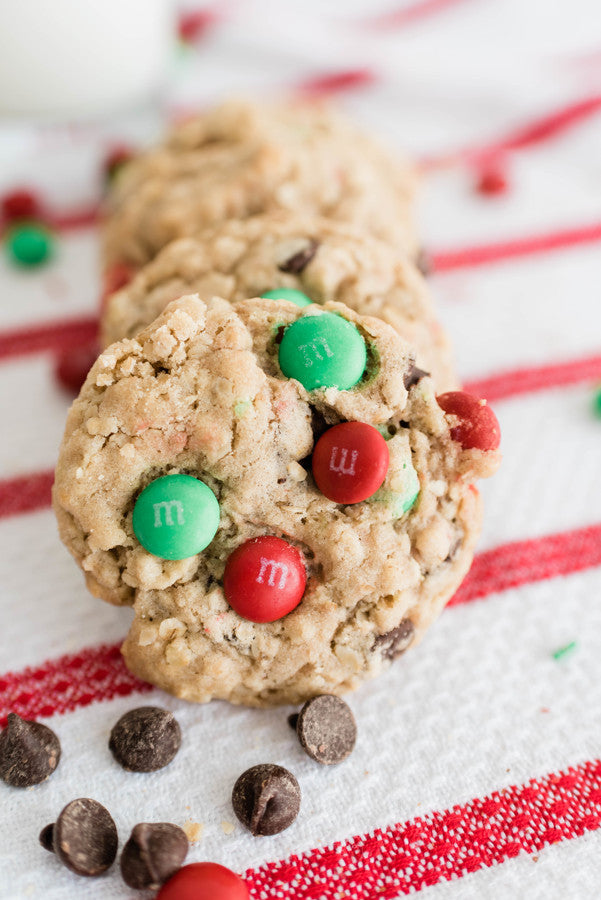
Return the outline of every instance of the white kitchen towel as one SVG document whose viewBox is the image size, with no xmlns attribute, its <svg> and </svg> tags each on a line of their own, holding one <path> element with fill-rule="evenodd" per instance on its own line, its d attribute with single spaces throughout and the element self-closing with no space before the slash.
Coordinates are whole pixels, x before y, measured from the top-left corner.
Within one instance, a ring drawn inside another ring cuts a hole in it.
<svg viewBox="0 0 601 900">
<path fill-rule="evenodd" d="M 21 792 L 0 784 L 0 899 L 131 898 L 116 866 L 100 879 L 77 879 L 38 845 L 38 833 L 74 797 L 90 796 L 107 805 L 118 825 L 121 847 L 137 821 L 199 822 L 199 840 L 190 848 L 189 861 L 212 859 L 246 874 L 253 900 L 375 900 L 420 891 L 432 899 L 585 900 L 601 894 L 601 419 L 593 414 L 594 383 L 601 380 L 601 48 L 596 0 L 413 0 L 407 3 L 249 0 L 216 4 L 196 18 L 196 37 L 178 56 L 163 104 L 108 121 L 42 128 L 6 122 L 0 124 L 0 190 L 33 184 L 51 204 L 56 224 L 56 254 L 50 265 L 28 272 L 0 262 L 0 610 L 0 718 L 12 709 L 50 724 L 61 738 L 64 759 L 48 783 Z M 469 386 L 491 399 L 502 425 L 504 462 L 498 475 L 482 488 L 487 511 L 478 556 L 466 583 L 419 648 L 397 661 L 387 674 L 348 698 L 358 721 L 359 739 L 353 755 L 339 767 L 321 768 L 304 755 L 287 723 L 288 708 L 260 712 L 225 705 L 191 706 L 142 685 L 127 672 L 117 652 L 131 615 L 88 596 L 80 573 L 60 544 L 47 499 L 69 399 L 55 377 L 57 353 L 75 349 L 93 334 L 99 290 L 96 232 L 81 214 L 98 198 L 98 163 L 111 144 L 148 141 L 174 115 L 231 94 L 331 93 L 360 122 L 427 163 L 419 206 L 423 240 L 435 263 L 431 283 L 442 319 L 454 340 L 459 371 Z M 303 789 L 301 814 L 289 829 L 273 838 L 254 838 L 237 823 L 230 804 L 231 785 L 245 768 L 261 761 L 279 763 L 294 771 Z M 109 730 L 123 712 L 143 702 L 173 709 L 183 729 L 183 748 L 169 768 L 149 775 L 125 773 L 107 750 Z M 484 172 L 506 180 L 506 190 L 494 195 L 476 190 Z"/>
</svg>

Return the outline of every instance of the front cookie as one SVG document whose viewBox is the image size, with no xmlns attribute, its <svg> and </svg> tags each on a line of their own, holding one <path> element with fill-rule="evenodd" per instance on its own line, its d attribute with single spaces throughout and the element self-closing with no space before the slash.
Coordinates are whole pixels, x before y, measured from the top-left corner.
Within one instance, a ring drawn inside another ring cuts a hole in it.
<svg viewBox="0 0 601 900">
<path fill-rule="evenodd" d="M 240 303 L 185 297 L 173 303 L 137 338 L 112 345 L 100 356 L 70 412 L 56 474 L 54 503 L 62 538 L 83 569 L 92 592 L 112 602 L 134 605 L 135 618 L 122 651 L 133 672 L 181 697 L 199 701 L 221 698 L 254 706 L 300 701 L 320 693 L 344 691 L 375 675 L 410 644 L 417 642 L 454 592 L 469 567 L 480 522 L 480 503 L 471 481 L 496 469 L 498 451 L 464 447 L 451 436 L 458 417 L 442 411 L 435 398 L 431 379 L 414 370 L 411 350 L 389 326 L 337 304 L 301 307 L 261 298 Z"/>
</svg>

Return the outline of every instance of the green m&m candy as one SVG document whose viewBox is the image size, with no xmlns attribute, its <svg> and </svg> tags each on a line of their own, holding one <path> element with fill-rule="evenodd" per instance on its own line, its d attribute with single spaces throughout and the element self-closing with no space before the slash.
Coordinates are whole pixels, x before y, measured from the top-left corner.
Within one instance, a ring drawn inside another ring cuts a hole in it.
<svg viewBox="0 0 601 900">
<path fill-rule="evenodd" d="M 300 307 L 303 307 L 309 305 L 313 302 L 308 296 L 299 290 L 288 288 L 279 288 L 266 291 L 260 295 L 262 298 L 278 300 L 278 299 L 290 301 Z"/>
<path fill-rule="evenodd" d="M 350 389 L 360 380 L 366 367 L 367 357 L 365 342 L 355 326 L 342 317 L 332 313 L 325 313 L 318 315 L 309 315 L 297 320 L 286 329 L 279 347 L 279 364 L 284 376 L 298 380 L 309 391 L 318 388 L 336 387 L 341 390 Z"/>
<path fill-rule="evenodd" d="M 53 238 L 47 229 L 34 223 L 17 225 L 7 234 L 7 249 L 14 262 L 25 267 L 37 266 L 46 261 L 51 255 L 53 251 Z"/>
<path fill-rule="evenodd" d="M 133 528 L 137 539 L 144 548 L 155 556 L 170 560 L 178 560 L 190 557 L 204 550 L 211 542 L 217 530 L 220 516 L 219 505 L 215 495 L 207 485 L 195 478 L 184 474 L 174 474 L 161 477 L 150 483 L 140 494 L 135 504 L 133 514 Z"/>
</svg>

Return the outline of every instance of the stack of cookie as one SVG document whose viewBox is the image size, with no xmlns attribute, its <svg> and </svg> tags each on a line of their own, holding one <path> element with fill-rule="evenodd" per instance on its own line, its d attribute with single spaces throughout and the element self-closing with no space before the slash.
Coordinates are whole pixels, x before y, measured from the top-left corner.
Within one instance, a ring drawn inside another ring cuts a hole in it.
<svg viewBox="0 0 601 900">
<path fill-rule="evenodd" d="M 179 696 L 198 701 L 220 698 L 250 705 L 297 703 L 320 693 L 340 693 L 379 673 L 422 635 L 454 593 L 471 564 L 482 512 L 474 480 L 491 475 L 499 464 L 499 423 L 486 403 L 458 390 L 447 339 L 438 323 L 426 285 L 414 262 L 418 248 L 413 221 L 413 170 L 343 119 L 315 105 L 264 107 L 230 102 L 176 129 L 161 146 L 133 161 L 120 173 L 108 202 L 103 251 L 110 281 L 128 282 L 106 300 L 102 321 L 103 350 L 70 411 L 56 474 L 54 504 L 63 540 L 84 571 L 90 591 L 109 602 L 134 606 L 134 619 L 123 649 L 128 666 L 138 675 Z"/>
</svg>

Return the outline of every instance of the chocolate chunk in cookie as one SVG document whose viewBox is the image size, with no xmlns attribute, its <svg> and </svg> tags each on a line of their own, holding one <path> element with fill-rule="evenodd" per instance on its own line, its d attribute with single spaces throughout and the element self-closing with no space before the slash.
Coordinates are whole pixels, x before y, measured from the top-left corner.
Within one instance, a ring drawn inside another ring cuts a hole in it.
<svg viewBox="0 0 601 900">
<path fill-rule="evenodd" d="M 415 628 L 412 621 L 408 618 L 404 618 L 397 627 L 384 634 L 378 636 L 375 641 L 374 646 L 385 658 L 392 660 L 399 656 L 409 647 L 413 640 L 415 632 Z"/>
<path fill-rule="evenodd" d="M 420 368 L 413 363 L 412 363 L 403 377 L 405 388 L 408 390 L 420 381 L 423 377 L 428 377 L 430 373 Z"/>
<path fill-rule="evenodd" d="M 423 276 L 427 278 L 433 273 L 433 263 L 432 258 L 428 252 L 422 247 L 418 252 L 415 258 L 415 262 L 416 266 Z"/>
<path fill-rule="evenodd" d="M 319 246 L 319 242 L 315 240 L 311 240 L 307 246 L 293 255 L 283 263 L 279 264 L 278 268 L 284 272 L 297 275 L 301 273 L 311 261 L 314 257 Z"/>
</svg>

